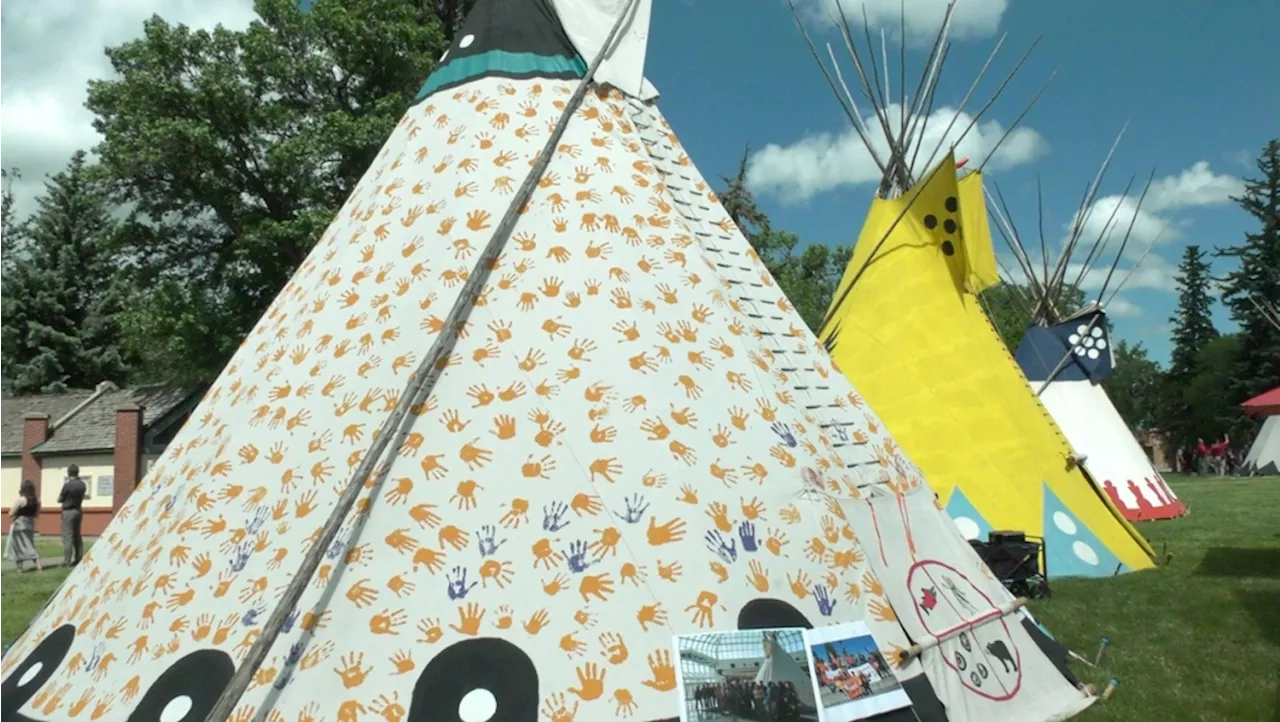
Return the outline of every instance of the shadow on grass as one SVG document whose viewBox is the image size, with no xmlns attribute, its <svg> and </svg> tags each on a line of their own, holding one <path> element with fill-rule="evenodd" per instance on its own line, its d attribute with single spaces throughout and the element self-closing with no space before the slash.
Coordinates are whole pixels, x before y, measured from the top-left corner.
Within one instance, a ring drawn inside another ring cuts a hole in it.
<svg viewBox="0 0 1280 722">
<path fill-rule="evenodd" d="M 1213 547 L 1208 550 L 1192 574 L 1199 576 L 1227 577 L 1264 579 L 1280 579 L 1280 548 L 1257 548 Z"/>
<path fill-rule="evenodd" d="M 1234 595 L 1241 607 L 1252 616 L 1257 625 L 1259 637 L 1274 646 L 1280 649 L 1280 592 L 1266 589 L 1236 589 Z M 1275 706 L 1272 718 L 1273 722 L 1280 722 L 1280 678 L 1277 677 L 1272 695 L 1275 701 Z"/>
</svg>

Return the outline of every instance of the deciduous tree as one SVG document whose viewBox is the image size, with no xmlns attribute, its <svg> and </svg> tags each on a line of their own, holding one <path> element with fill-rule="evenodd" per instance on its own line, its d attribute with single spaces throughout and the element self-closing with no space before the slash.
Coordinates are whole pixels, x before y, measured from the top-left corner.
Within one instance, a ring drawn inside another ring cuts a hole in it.
<svg viewBox="0 0 1280 722">
<path fill-rule="evenodd" d="M 368 167 L 447 46 L 449 32 L 436 15 L 436 4 L 412 0 L 316 0 L 304 14 L 293 0 L 257 0 L 258 19 L 245 30 L 195 30 L 152 16 L 139 39 L 106 50 L 116 78 L 90 82 L 88 105 L 104 138 L 98 150 L 118 203 L 135 209 L 135 218 L 117 250 L 137 292 L 122 320 L 129 347 L 146 358 L 147 373 L 165 379 L 203 380 L 216 374 L 307 255 Z"/>
<path fill-rule="evenodd" d="M 746 161 L 749 154 L 745 153 L 734 176 L 721 176 L 725 186 L 719 198 L 726 211 L 739 227 L 799 314 L 813 331 L 818 331 L 849 258 L 851 249 L 843 246 L 810 245 L 797 252 L 801 240 L 796 234 L 773 228 L 766 213 L 759 208 L 752 193 L 745 185 Z"/>
<path fill-rule="evenodd" d="M 1159 428 L 1161 422 L 1160 411 L 1162 407 L 1163 373 L 1159 365 L 1148 357 L 1147 349 L 1140 343 L 1130 344 L 1120 339 L 1113 348 L 1114 367 L 1112 373 L 1102 381 L 1102 385 L 1123 419 L 1133 430 L 1150 430 Z"/>
</svg>

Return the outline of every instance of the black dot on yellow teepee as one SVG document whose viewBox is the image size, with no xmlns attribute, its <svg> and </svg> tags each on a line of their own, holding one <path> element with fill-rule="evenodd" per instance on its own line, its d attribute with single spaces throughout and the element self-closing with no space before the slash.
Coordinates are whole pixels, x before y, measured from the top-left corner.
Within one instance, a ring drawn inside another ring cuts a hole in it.
<svg viewBox="0 0 1280 722">
<path fill-rule="evenodd" d="M 934 229 L 939 224 L 935 215 L 929 214 L 924 217 L 923 221 L 926 228 L 930 229 Z"/>
<path fill-rule="evenodd" d="M 953 213 L 957 211 L 958 207 L 958 201 L 956 197 L 948 197 L 945 201 L 945 207 L 947 211 Z"/>
<path fill-rule="evenodd" d="M 941 245 L 941 249 L 944 254 L 948 256 L 954 255 L 955 251 L 953 243 L 949 240 L 944 240 Z"/>
<path fill-rule="evenodd" d="M 944 220 L 943 226 L 944 230 L 949 234 L 954 234 L 957 229 L 957 225 L 955 221 L 951 219 Z"/>
</svg>

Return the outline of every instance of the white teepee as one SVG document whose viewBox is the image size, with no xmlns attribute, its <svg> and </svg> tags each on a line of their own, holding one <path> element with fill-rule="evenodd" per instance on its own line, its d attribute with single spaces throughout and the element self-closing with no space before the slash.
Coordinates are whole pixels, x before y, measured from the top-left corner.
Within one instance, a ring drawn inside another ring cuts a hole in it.
<svg viewBox="0 0 1280 722">
<path fill-rule="evenodd" d="M 882 581 L 890 570 L 883 551 L 870 558 L 858 540 L 876 540 L 878 528 L 847 525 L 845 508 L 865 498 L 922 500 L 945 525 L 920 477 L 795 313 L 667 127 L 643 78 L 649 0 L 479 0 L 440 64 L 340 213 L 105 534 L 3 660 L 2 719 L 220 720 L 466 720 L 592 722 L 618 717 L 650 720 L 678 715 L 673 634 L 865 620 L 890 657 L 907 644 L 912 590 Z M 912 661 L 898 672 L 922 719 L 1061 719 L 1090 704 L 1038 649 L 1033 632 L 1012 621 L 989 634 L 1020 657 L 996 706 L 953 670 Z M 998 602 L 1005 593 L 965 546 L 942 558 Z M 882 514 L 882 529 L 906 523 Z"/>
<path fill-rule="evenodd" d="M 988 203 L 996 225 L 1011 250 L 1022 279 L 1030 296 L 1016 295 L 1029 312 L 1031 324 L 1015 352 L 1016 359 L 1031 386 L 1078 454 L 1076 459 L 1098 489 L 1130 521 L 1176 518 L 1187 513 L 1187 507 L 1179 500 L 1148 457 L 1102 385 L 1102 380 L 1112 372 L 1115 363 L 1112 341 L 1103 302 L 1125 250 L 1147 189 L 1137 198 L 1131 218 L 1115 218 L 1123 203 L 1117 203 L 1085 254 L 1078 253 L 1100 184 L 1116 149 L 1114 144 L 1079 206 L 1070 232 L 1055 260 L 1043 257 L 1039 264 L 1033 261 L 1002 199 L 988 194 Z M 1113 247 L 1115 253 L 1096 298 L 1071 315 L 1061 312 L 1059 300 L 1078 292 L 1086 277 Z M 1107 300 L 1113 299 L 1150 250 L 1149 245 L 1139 260 L 1116 285 Z M 1041 254 L 1047 254 L 1043 218 L 1039 219 Z"/>
</svg>

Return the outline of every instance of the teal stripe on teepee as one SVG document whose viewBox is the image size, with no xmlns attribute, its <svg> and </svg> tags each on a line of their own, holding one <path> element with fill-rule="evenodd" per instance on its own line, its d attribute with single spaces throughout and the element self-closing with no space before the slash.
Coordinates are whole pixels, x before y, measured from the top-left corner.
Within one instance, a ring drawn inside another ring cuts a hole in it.
<svg viewBox="0 0 1280 722">
<path fill-rule="evenodd" d="M 551 77 L 584 77 L 588 66 L 578 55 L 571 58 L 494 50 L 477 55 L 460 58 L 441 67 L 431 74 L 417 96 L 416 100 L 421 100 L 439 88 L 484 75 L 493 75 L 519 77 L 530 77 L 544 75 Z"/>
</svg>

